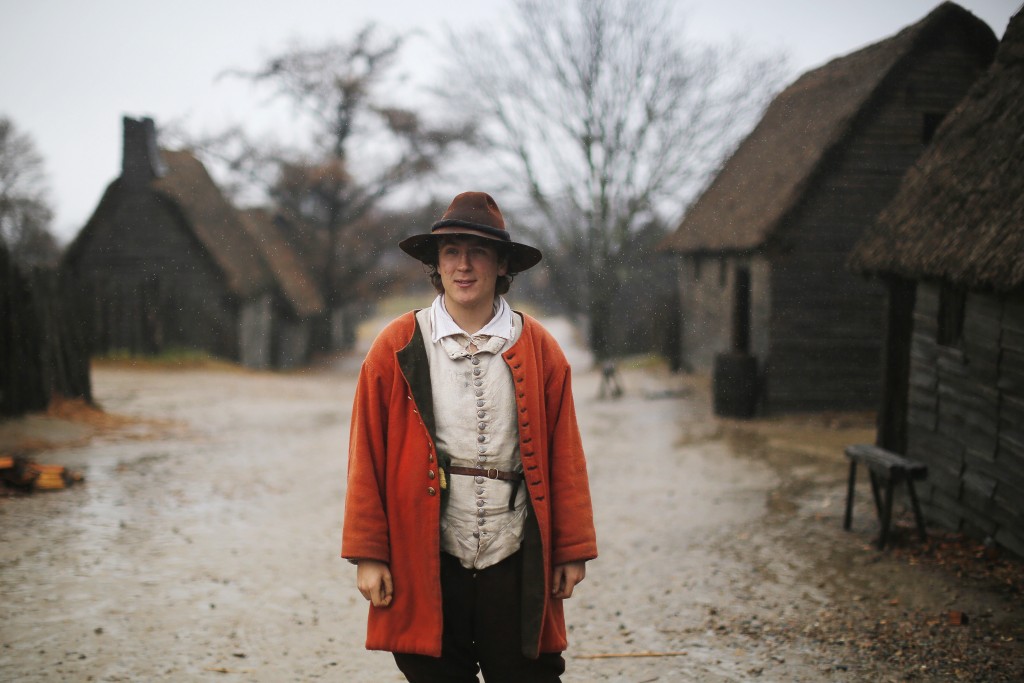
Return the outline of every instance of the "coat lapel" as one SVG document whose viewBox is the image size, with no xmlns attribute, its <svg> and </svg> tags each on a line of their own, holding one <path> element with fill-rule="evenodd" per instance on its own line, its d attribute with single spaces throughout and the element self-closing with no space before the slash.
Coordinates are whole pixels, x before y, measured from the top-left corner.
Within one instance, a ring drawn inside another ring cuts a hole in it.
<svg viewBox="0 0 1024 683">
<path fill-rule="evenodd" d="M 413 334 L 409 343 L 396 353 L 399 367 L 409 386 L 414 401 L 428 431 L 432 439 L 436 442 L 436 427 L 430 377 L 429 366 L 423 336 L 418 323 L 414 316 L 413 323 Z"/>
</svg>

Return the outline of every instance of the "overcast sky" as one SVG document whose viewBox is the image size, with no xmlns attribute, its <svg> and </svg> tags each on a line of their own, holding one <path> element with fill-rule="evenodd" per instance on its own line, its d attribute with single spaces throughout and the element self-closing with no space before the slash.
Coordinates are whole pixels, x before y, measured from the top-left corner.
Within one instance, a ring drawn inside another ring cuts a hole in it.
<svg viewBox="0 0 1024 683">
<path fill-rule="evenodd" d="M 444 46 L 445 29 L 499 26 L 509 7 L 507 0 L 285 0 L 160 0 L 0 0 L 0 114 L 11 118 L 20 131 L 30 133 L 45 161 L 56 218 L 53 230 L 66 242 L 85 224 L 106 186 L 119 174 L 122 115 L 155 117 L 158 125 L 173 121 L 199 133 L 264 114 L 262 94 L 237 80 L 216 77 L 228 68 L 254 68 L 266 57 L 295 42 L 318 43 L 347 36 L 370 20 L 397 31 L 421 31 L 405 50 L 411 100 L 418 84 L 427 82 Z M 789 56 L 794 79 L 799 73 L 886 37 L 919 20 L 939 3 L 931 0 L 677 0 L 689 40 L 718 43 L 737 37 L 759 51 L 785 50 Z M 959 3 L 988 23 L 999 37 L 1021 0 L 965 0 Z M 281 126 L 286 136 L 287 119 L 263 119 L 265 126 Z"/>
</svg>

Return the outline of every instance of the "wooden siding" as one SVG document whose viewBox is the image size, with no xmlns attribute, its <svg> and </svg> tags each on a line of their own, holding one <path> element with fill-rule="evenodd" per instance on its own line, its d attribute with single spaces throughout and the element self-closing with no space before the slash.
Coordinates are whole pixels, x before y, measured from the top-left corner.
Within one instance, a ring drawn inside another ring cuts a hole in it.
<svg viewBox="0 0 1024 683">
<path fill-rule="evenodd" d="M 272 358 L 274 367 L 285 369 L 295 368 L 306 364 L 309 360 L 312 328 L 310 320 L 301 320 L 281 316 L 276 318 L 276 328 L 273 340 Z"/>
<path fill-rule="evenodd" d="M 962 339 L 954 347 L 937 344 L 940 287 L 933 283 L 919 283 L 915 308 L 908 415 L 908 456 L 929 464 L 929 479 L 922 488 L 922 504 L 929 519 L 951 529 L 960 530 L 979 538 L 989 537 L 1024 557 L 1024 293 L 1000 296 L 969 291 L 966 298 Z"/>
<path fill-rule="evenodd" d="M 272 362 L 273 300 L 269 293 L 260 297 L 246 301 L 240 305 L 238 320 L 239 338 L 238 358 L 242 364 L 252 368 L 269 368 Z"/>
<path fill-rule="evenodd" d="M 144 190 L 136 192 L 120 192 L 108 198 L 110 203 L 100 207 L 93 232 L 70 267 L 76 280 L 81 282 L 91 310 L 90 339 L 95 353 L 122 350 L 138 353 L 154 353 L 174 348 L 203 349 L 225 358 L 240 359 L 238 324 L 238 303 L 228 291 L 220 273 L 202 247 L 184 227 L 181 216 L 170 202 Z"/>
<path fill-rule="evenodd" d="M 837 409 L 871 409 L 878 405 L 885 303 L 883 286 L 847 272 L 844 261 L 857 239 L 895 193 L 902 175 L 924 149 L 926 120 L 953 107 L 977 75 L 976 58 L 954 35 L 945 46 L 923 53 L 907 72 L 894 77 L 875 105 L 852 128 L 847 143 L 831 156 L 805 193 L 803 202 L 785 221 L 771 246 L 771 290 L 774 303 L 771 314 L 770 351 L 767 368 L 766 405 L 771 413 Z"/>
</svg>

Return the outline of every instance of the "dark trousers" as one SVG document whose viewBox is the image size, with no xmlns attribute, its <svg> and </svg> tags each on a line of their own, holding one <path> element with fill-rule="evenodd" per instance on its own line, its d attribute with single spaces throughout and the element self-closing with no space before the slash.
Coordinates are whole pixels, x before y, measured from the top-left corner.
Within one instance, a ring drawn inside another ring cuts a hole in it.
<svg viewBox="0 0 1024 683">
<path fill-rule="evenodd" d="M 543 653 L 535 660 L 524 657 L 521 651 L 520 610 L 521 559 L 518 552 L 496 565 L 477 571 L 465 569 L 456 558 L 446 553 L 441 553 L 441 579 L 443 606 L 442 657 L 395 653 L 394 657 L 400 670 L 411 683 L 478 683 L 477 672 L 482 671 L 486 683 L 558 683 L 566 665 L 559 653 Z"/>
</svg>

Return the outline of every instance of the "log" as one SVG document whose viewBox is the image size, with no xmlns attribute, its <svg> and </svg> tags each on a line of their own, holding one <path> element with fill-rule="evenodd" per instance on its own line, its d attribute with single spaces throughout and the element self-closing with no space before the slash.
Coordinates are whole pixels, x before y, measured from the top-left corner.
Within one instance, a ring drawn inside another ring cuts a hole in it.
<svg viewBox="0 0 1024 683">
<path fill-rule="evenodd" d="M 52 465 L 45 465 L 30 463 L 26 468 L 36 473 L 32 487 L 38 490 L 60 490 L 66 488 L 68 483 L 65 479 L 66 468 L 62 466 Z"/>
<path fill-rule="evenodd" d="M 61 465 L 35 463 L 20 455 L 14 456 L 0 456 L 0 479 L 6 484 L 16 488 L 30 491 L 35 490 L 62 490 L 77 482 L 82 482 L 84 478 L 80 473 L 72 471 Z"/>
</svg>

